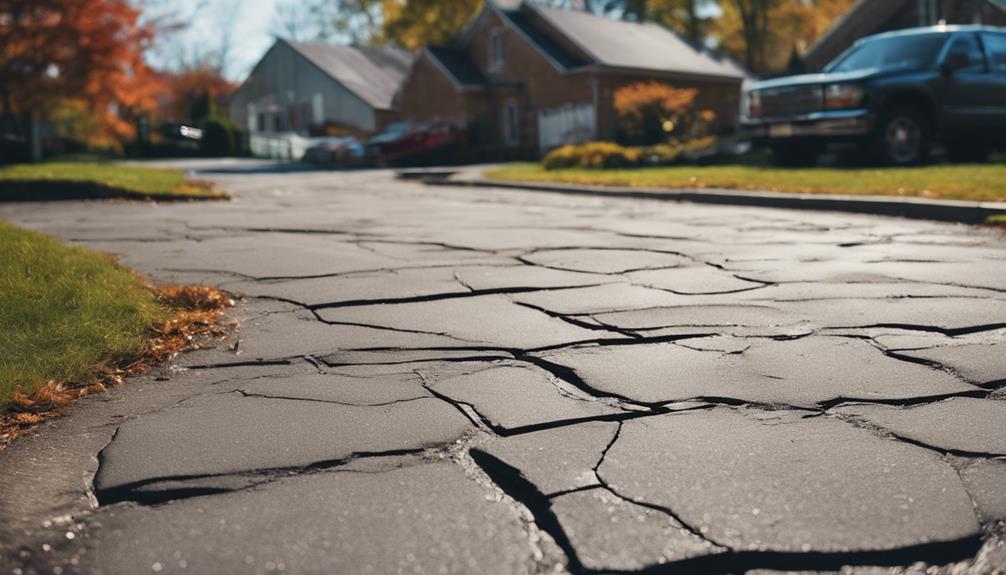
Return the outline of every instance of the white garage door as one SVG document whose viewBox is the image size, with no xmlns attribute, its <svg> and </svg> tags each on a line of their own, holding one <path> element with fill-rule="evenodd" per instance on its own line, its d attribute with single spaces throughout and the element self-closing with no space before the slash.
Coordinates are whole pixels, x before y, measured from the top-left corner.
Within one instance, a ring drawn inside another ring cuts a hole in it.
<svg viewBox="0 0 1006 575">
<path fill-rule="evenodd" d="M 539 147 L 542 153 L 563 145 L 582 143 L 596 138 L 596 117 L 593 104 L 577 104 L 542 110 L 538 114 Z"/>
</svg>

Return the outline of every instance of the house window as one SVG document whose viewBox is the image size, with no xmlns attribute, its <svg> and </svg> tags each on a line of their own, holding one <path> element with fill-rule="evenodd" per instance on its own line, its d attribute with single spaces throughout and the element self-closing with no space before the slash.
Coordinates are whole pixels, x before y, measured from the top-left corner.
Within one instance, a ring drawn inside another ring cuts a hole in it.
<svg viewBox="0 0 1006 575">
<path fill-rule="evenodd" d="M 502 69 L 505 63 L 505 55 L 504 32 L 503 28 L 495 28 L 490 33 L 488 40 L 489 67 L 490 71 L 497 71 Z"/>
<path fill-rule="evenodd" d="M 257 132 L 259 129 L 259 119 L 254 104 L 247 104 L 247 125 L 246 127 L 249 132 Z"/>
<path fill-rule="evenodd" d="M 312 98 L 312 102 L 313 122 L 318 125 L 322 124 L 324 120 L 324 102 L 322 93 L 315 93 Z"/>
<path fill-rule="evenodd" d="M 512 99 L 506 101 L 504 108 L 503 129 L 504 143 L 509 146 L 517 146 L 519 143 L 519 119 L 517 103 Z"/>
</svg>

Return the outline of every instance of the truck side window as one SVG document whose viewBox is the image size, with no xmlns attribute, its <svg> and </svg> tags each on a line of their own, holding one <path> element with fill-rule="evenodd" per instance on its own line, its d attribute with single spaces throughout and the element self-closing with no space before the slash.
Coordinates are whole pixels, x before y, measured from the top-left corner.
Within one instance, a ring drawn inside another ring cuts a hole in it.
<svg viewBox="0 0 1006 575">
<path fill-rule="evenodd" d="M 957 37 L 953 42 L 948 52 L 947 56 L 955 54 L 963 54 L 967 56 L 971 64 L 961 70 L 966 71 L 976 71 L 980 72 L 985 70 L 984 55 L 975 35 L 969 33 Z"/>
<path fill-rule="evenodd" d="M 982 38 L 992 67 L 1001 72 L 1006 72 L 1006 34 L 983 34 Z"/>
</svg>

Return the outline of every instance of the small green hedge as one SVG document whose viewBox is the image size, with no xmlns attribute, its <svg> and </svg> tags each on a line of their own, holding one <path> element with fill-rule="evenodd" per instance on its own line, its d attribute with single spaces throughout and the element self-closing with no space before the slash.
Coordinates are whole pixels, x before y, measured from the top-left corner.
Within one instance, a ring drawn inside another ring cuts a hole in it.
<svg viewBox="0 0 1006 575">
<path fill-rule="evenodd" d="M 227 119 L 218 117 L 211 117 L 202 123 L 203 137 L 200 146 L 203 155 L 209 157 L 230 157 L 239 155 L 239 138 L 237 126 Z"/>
<path fill-rule="evenodd" d="M 625 147 L 613 142 L 590 142 L 578 145 L 567 145 L 549 152 L 542 161 L 542 167 L 547 170 L 554 170 L 574 168 L 601 169 L 610 169 L 655 166 L 666 166 L 687 162 L 689 153 L 714 146 L 717 140 L 712 137 L 696 139 L 681 145 L 660 145 L 636 147 Z"/>
</svg>

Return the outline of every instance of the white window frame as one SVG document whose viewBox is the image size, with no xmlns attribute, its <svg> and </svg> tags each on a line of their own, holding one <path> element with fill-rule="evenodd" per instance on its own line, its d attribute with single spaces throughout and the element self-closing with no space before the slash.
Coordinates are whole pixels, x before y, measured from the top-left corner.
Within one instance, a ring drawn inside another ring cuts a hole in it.
<svg viewBox="0 0 1006 575">
<path fill-rule="evenodd" d="M 312 98 L 312 120 L 314 124 L 321 125 L 324 121 L 324 99 L 323 94 L 319 92 L 314 94 Z"/>
<path fill-rule="evenodd" d="M 246 128 L 251 133 L 260 131 L 258 124 L 258 112 L 254 104 L 246 104 L 247 117 Z"/>
<path fill-rule="evenodd" d="M 520 142 L 520 121 L 519 108 L 515 99 L 511 98 L 504 101 L 503 112 L 503 136 L 504 144 L 511 147 L 518 146 Z"/>
<path fill-rule="evenodd" d="M 491 72 L 500 71 L 505 65 L 505 43 L 504 30 L 501 26 L 490 30 L 488 41 L 488 65 Z"/>
</svg>

